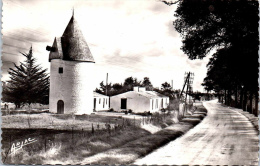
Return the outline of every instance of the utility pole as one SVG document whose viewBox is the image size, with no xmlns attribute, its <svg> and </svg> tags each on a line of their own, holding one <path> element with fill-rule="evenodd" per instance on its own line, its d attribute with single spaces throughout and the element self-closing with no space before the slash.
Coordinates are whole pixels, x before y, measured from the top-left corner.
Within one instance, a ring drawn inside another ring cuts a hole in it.
<svg viewBox="0 0 260 166">
<path fill-rule="evenodd" d="M 173 80 L 171 80 L 171 85 L 173 91 Z"/>
<path fill-rule="evenodd" d="M 190 72 L 186 73 L 185 71 L 185 75 L 188 75 L 184 78 L 185 80 L 182 91 L 181 90 L 180 97 L 181 97 L 185 87 L 190 76 Z"/>
<path fill-rule="evenodd" d="M 108 86 L 108 74 L 107 72 L 106 81 L 106 95 L 107 97 L 108 88 L 107 90 Z"/>
<path fill-rule="evenodd" d="M 187 74 L 185 71 L 184 84 L 182 90 L 180 94 L 180 98 L 181 97 L 183 92 L 184 92 L 185 86 L 187 86 L 186 88 L 186 92 L 184 102 L 184 110 L 183 114 L 185 115 L 187 108 L 186 101 L 187 103 L 187 98 L 188 92 L 190 96 L 192 90 L 192 86 L 191 86 L 193 82 L 194 77 L 194 73 L 188 72 Z M 190 101 L 189 102 L 190 104 Z"/>
<path fill-rule="evenodd" d="M 107 96 L 109 97 L 108 101 L 108 106 L 110 110 L 110 97 L 110 96 L 108 96 L 108 73 L 107 72 L 106 81 L 106 96 Z"/>
</svg>

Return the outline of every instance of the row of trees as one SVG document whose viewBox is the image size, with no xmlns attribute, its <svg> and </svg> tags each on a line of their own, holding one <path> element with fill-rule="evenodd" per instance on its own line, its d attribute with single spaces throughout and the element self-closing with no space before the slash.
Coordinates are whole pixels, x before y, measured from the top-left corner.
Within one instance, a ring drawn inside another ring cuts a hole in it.
<svg viewBox="0 0 260 166">
<path fill-rule="evenodd" d="M 6 82 L 3 83 L 2 99 L 3 100 L 1 101 L 14 103 L 17 109 L 18 108 L 27 104 L 30 108 L 31 104 L 34 103 L 48 104 L 49 100 L 49 76 L 46 71 L 48 69 L 44 69 L 38 65 L 35 64 L 35 59 L 33 56 L 32 46 L 29 51 L 29 53 L 20 53 L 27 59 L 23 62 L 20 62 L 20 65 L 16 65 L 14 62 L 14 68 L 10 68 L 9 70 L 10 80 Z"/>
<path fill-rule="evenodd" d="M 154 89 L 153 88 L 153 86 L 149 78 L 148 77 L 144 77 L 143 81 L 140 81 L 136 79 L 138 78 L 133 78 L 132 76 L 127 78 L 126 78 L 123 84 L 121 83 L 117 83 L 111 84 L 113 83 L 108 83 L 106 86 L 103 81 L 100 84 L 100 88 L 96 88 L 96 92 L 110 96 L 116 95 L 122 93 L 133 90 L 133 87 L 137 86 L 141 86 L 145 87 L 150 90 Z"/>
<path fill-rule="evenodd" d="M 106 85 L 105 85 L 103 81 L 100 84 L 100 88 L 96 88 L 96 92 L 110 96 L 116 95 L 122 93 L 133 90 L 133 87 L 136 86 L 142 86 L 147 88 L 148 89 L 152 89 L 153 87 L 153 86 L 149 78 L 147 77 L 145 77 L 143 81 L 140 81 L 136 79 L 138 78 L 129 77 L 127 78 L 126 78 L 123 84 L 121 83 L 113 83 L 115 84 L 110 83 Z"/>
<path fill-rule="evenodd" d="M 212 90 L 219 94 L 219 97 L 228 105 L 242 108 L 258 116 L 258 46 L 259 42 L 258 31 L 258 23 L 259 19 L 258 14 L 258 1 L 241 0 L 237 1 L 221 0 L 192 0 L 190 1 L 179 1 L 175 16 L 178 18 L 174 21 L 175 29 L 181 34 L 183 44 L 182 49 L 184 53 L 188 55 L 189 59 L 202 59 L 212 51 L 215 51 L 207 66 L 208 68 L 207 75 L 202 84 L 208 92 Z"/>
<path fill-rule="evenodd" d="M 143 77 L 145 78 L 141 81 L 136 78 L 131 77 L 133 76 L 126 78 L 124 81 L 124 83 L 117 83 L 111 84 L 113 83 L 108 83 L 106 86 L 103 81 L 100 84 L 100 88 L 96 88 L 96 92 L 100 93 L 105 95 L 112 96 L 123 93 L 128 91 L 132 91 L 135 86 L 145 87 L 147 91 L 148 90 L 153 90 L 163 94 L 172 98 L 176 98 L 174 97 L 179 95 L 180 90 L 173 90 L 171 85 L 170 84 L 166 82 L 161 84 L 161 88 L 154 88 L 149 78 L 150 77 Z"/>
</svg>

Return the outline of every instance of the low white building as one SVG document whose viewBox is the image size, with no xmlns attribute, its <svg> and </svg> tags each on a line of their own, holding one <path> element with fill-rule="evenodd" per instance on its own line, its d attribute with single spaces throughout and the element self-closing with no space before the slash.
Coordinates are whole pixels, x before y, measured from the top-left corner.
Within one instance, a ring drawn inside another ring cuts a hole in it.
<svg viewBox="0 0 260 166">
<path fill-rule="evenodd" d="M 111 97 L 110 100 L 110 107 L 117 111 L 131 110 L 136 113 L 139 112 L 148 112 L 150 111 L 151 113 L 161 111 L 159 110 L 167 108 L 167 107 L 169 103 L 169 97 L 154 91 L 146 91 L 146 89 L 142 87 L 134 87 L 134 91 L 131 91 L 127 92 L 117 95 Z"/>
<path fill-rule="evenodd" d="M 93 92 L 94 102 L 94 111 L 105 111 L 109 110 L 109 97 L 105 95 L 100 94 L 96 92 Z"/>
</svg>

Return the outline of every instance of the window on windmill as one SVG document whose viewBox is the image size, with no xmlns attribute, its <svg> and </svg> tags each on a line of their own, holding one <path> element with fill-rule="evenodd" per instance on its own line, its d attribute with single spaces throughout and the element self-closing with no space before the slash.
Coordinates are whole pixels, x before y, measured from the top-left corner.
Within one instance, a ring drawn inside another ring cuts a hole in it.
<svg viewBox="0 0 260 166">
<path fill-rule="evenodd" d="M 63 67 L 59 67 L 59 73 L 63 73 Z"/>
</svg>

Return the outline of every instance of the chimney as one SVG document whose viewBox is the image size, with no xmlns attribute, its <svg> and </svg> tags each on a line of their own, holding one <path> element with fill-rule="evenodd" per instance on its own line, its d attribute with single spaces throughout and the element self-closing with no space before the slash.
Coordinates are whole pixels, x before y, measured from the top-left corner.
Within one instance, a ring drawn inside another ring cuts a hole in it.
<svg viewBox="0 0 260 166">
<path fill-rule="evenodd" d="M 139 92 L 145 92 L 146 91 L 146 87 L 140 87 L 139 90 Z"/>
<path fill-rule="evenodd" d="M 139 86 L 135 87 L 134 86 L 134 91 L 137 92 L 139 92 Z"/>
</svg>

